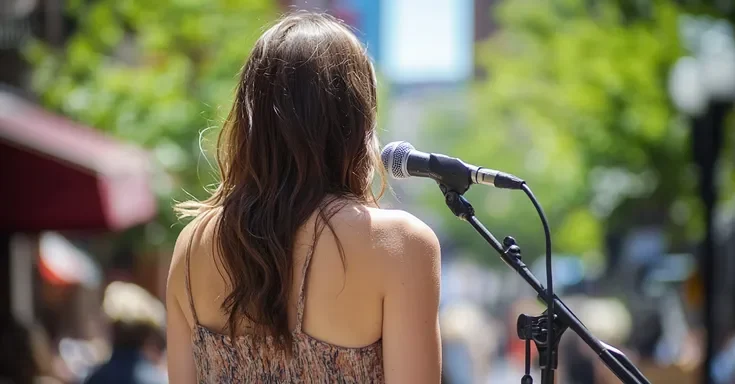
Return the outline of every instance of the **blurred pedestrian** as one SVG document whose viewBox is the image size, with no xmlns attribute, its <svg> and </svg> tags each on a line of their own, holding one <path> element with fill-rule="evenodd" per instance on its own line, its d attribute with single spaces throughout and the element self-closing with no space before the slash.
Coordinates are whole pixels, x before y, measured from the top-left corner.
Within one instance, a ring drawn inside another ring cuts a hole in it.
<svg viewBox="0 0 735 384">
<path fill-rule="evenodd" d="M 38 372 L 38 366 L 35 360 L 31 338 L 28 328 L 17 322 L 11 314 L 4 314 L 1 321 L 0 348 L 0 383 L 27 384 L 32 384 Z"/>
<path fill-rule="evenodd" d="M 27 326 L 17 321 L 9 312 L 0 316 L 0 384 L 29 384 L 36 383 L 53 384 L 61 382 L 52 377 L 52 357 L 48 340 L 40 327 L 32 326 Z"/>
<path fill-rule="evenodd" d="M 111 322 L 112 332 L 112 352 L 109 360 L 94 370 L 83 383 L 87 384 L 162 384 L 168 381 L 165 371 L 161 367 L 165 351 L 165 310 L 163 304 L 142 288 L 133 284 L 113 281 L 106 289 L 103 304 L 103 310 Z"/>
</svg>

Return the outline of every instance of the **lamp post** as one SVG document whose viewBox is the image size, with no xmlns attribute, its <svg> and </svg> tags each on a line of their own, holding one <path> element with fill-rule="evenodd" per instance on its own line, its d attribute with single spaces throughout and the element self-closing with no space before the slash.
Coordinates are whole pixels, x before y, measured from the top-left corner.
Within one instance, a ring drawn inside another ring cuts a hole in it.
<svg viewBox="0 0 735 384">
<path fill-rule="evenodd" d="M 714 356 L 717 333 L 715 294 L 717 285 L 715 240 L 714 235 L 714 208 L 718 198 L 715 181 L 715 170 L 721 147 L 724 121 L 735 99 L 735 41 L 731 25 L 724 21 L 684 17 L 680 25 L 683 41 L 693 56 L 680 58 L 671 71 L 669 81 L 669 91 L 673 102 L 678 109 L 689 117 L 692 129 L 692 153 L 693 159 L 699 170 L 698 190 L 705 210 L 705 236 L 699 249 L 700 277 L 704 287 L 703 322 L 706 330 L 705 355 L 703 370 L 703 383 L 713 383 L 712 372 L 712 361 Z"/>
</svg>

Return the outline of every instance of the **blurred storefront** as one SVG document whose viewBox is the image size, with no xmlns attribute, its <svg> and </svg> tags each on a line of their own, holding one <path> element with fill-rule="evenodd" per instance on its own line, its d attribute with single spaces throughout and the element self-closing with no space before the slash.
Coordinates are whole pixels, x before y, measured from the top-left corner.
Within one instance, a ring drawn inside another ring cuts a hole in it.
<svg viewBox="0 0 735 384">
<path fill-rule="evenodd" d="M 47 297 L 62 293 L 70 286 L 100 285 L 100 272 L 96 270 L 95 263 L 62 236 L 46 231 L 62 231 L 66 233 L 94 233 L 115 232 L 149 221 L 156 213 L 155 198 L 149 184 L 149 168 L 148 157 L 142 150 L 119 143 L 90 128 L 79 125 L 42 109 L 8 90 L 0 90 L 0 175 L 2 182 L 0 197 L 6 206 L 0 218 L 0 278 L 3 282 L 0 297 L 0 309 L 11 312 L 20 320 L 30 321 L 34 319 L 34 296 Z M 40 288 L 33 279 L 36 275 L 41 279 L 44 287 L 52 287 L 46 292 L 35 294 Z"/>
<path fill-rule="evenodd" d="M 69 382 L 76 382 L 94 361 L 104 357 L 106 330 L 100 307 L 102 291 L 109 275 L 100 261 L 112 253 L 90 248 L 87 239 L 95 239 L 111 248 L 122 231 L 150 220 L 156 213 L 156 203 L 149 181 L 149 157 L 141 149 L 118 142 L 97 131 L 39 107 L 31 89 L 31 71 L 22 49 L 30 39 L 37 39 L 53 47 L 61 47 L 77 24 L 64 11 L 64 2 L 32 0 L 8 0 L 0 4 L 0 196 L 4 205 L 0 220 L 0 307 L 3 324 L 17 324 L 17 331 L 27 331 L 40 341 L 32 349 L 42 374 Z M 23 346 L 3 344 L 4 348 L 23 351 Z"/>
</svg>

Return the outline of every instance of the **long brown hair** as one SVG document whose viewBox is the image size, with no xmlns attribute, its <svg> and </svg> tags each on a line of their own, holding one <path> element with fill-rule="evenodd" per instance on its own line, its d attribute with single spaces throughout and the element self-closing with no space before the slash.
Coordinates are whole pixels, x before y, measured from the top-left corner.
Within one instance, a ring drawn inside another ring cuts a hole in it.
<svg viewBox="0 0 735 384">
<path fill-rule="evenodd" d="M 292 344 L 287 315 L 293 276 L 292 254 L 297 231 L 317 212 L 317 216 L 313 247 L 325 226 L 333 231 L 329 220 L 340 208 L 340 202 L 354 200 L 363 203 L 374 203 L 377 199 L 372 190 L 373 173 L 377 170 L 384 174 L 375 135 L 377 96 L 374 70 L 365 49 L 347 27 L 326 14 L 297 13 L 285 17 L 261 36 L 242 70 L 233 106 L 219 136 L 217 154 L 221 183 L 206 201 L 178 203 L 176 209 L 180 216 L 196 216 L 215 209 L 221 209 L 216 229 L 217 253 L 223 264 L 230 290 L 221 307 L 228 316 L 227 328 L 232 335 L 239 329 L 243 319 L 248 319 L 258 333 L 273 336 L 283 348 Z M 344 261 L 343 250 L 338 241 L 339 249 Z"/>
</svg>

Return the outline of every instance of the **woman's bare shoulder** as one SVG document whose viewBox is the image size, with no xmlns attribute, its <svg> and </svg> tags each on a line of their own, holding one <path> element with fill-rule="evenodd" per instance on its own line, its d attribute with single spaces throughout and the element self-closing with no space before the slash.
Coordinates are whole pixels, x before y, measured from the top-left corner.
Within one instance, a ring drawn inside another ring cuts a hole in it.
<svg viewBox="0 0 735 384">
<path fill-rule="evenodd" d="M 184 281 L 187 270 L 186 259 L 188 254 L 192 264 L 197 262 L 191 260 L 200 259 L 201 252 L 210 253 L 213 248 L 214 236 L 218 219 L 221 213 L 221 209 L 213 209 L 196 217 L 183 227 L 177 238 L 170 264 L 168 280 L 168 289 L 175 292 L 184 290 Z"/>
<path fill-rule="evenodd" d="M 440 277 L 441 253 L 439 241 L 433 230 L 424 222 L 410 213 L 399 210 L 373 210 L 376 251 L 375 258 L 381 262 L 383 289 L 385 297 L 402 297 L 408 295 L 417 300 L 423 299 L 428 303 L 433 303 L 440 284 Z"/>
<path fill-rule="evenodd" d="M 383 209 L 354 204 L 343 207 L 330 219 L 330 223 L 340 240 L 355 245 L 352 250 L 359 249 L 365 252 L 357 252 L 371 258 L 382 259 L 381 255 L 394 256 L 402 256 L 408 249 L 421 248 L 438 248 L 438 240 L 432 229 L 421 220 L 406 211 L 393 209 Z"/>
<path fill-rule="evenodd" d="M 440 255 L 440 247 L 438 238 L 432 229 L 425 223 L 415 216 L 403 210 L 389 209 L 367 208 L 369 220 L 370 245 L 376 259 L 381 261 L 389 268 L 399 264 L 426 263 L 438 262 Z"/>
<path fill-rule="evenodd" d="M 429 243 L 438 242 L 437 238 L 433 230 L 424 222 L 412 214 L 403 210 L 393 209 L 368 208 L 371 220 L 371 226 L 374 232 L 389 240 L 407 242 L 425 242 Z"/>
</svg>

